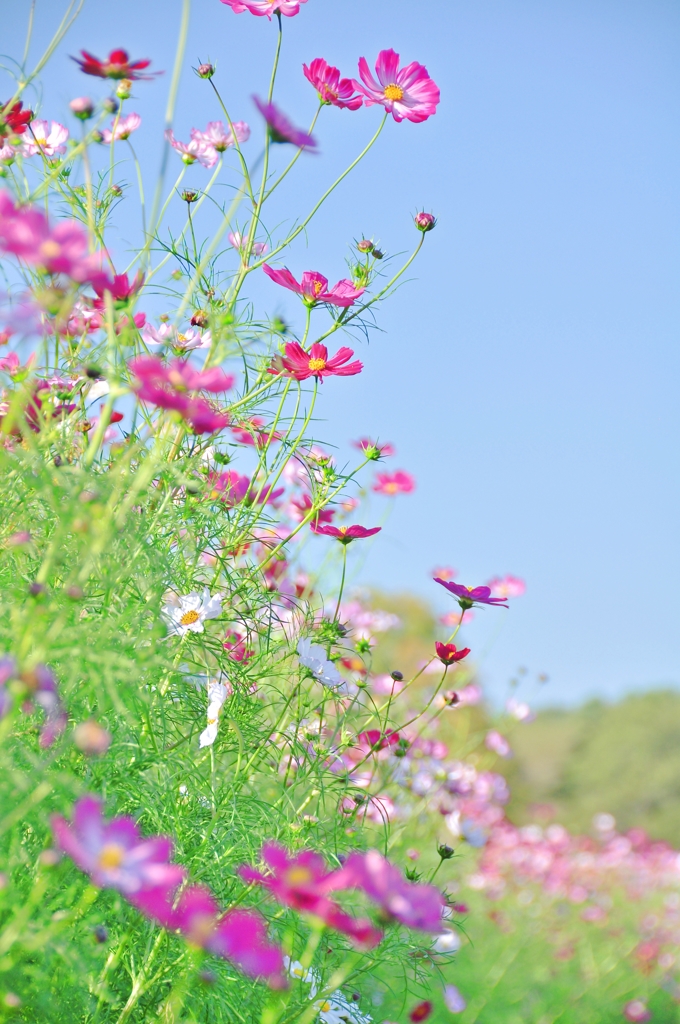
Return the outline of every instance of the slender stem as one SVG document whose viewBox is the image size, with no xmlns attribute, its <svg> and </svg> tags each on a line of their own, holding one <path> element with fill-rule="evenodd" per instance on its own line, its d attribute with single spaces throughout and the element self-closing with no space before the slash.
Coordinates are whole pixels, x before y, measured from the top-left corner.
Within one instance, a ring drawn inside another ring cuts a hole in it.
<svg viewBox="0 0 680 1024">
<path fill-rule="evenodd" d="M 22 69 L 24 68 L 28 58 L 29 50 L 33 31 L 36 0 L 31 0 L 31 4 L 29 13 L 26 38 L 23 57 L 22 60 Z"/>
<path fill-rule="evenodd" d="M 128 137 L 127 142 L 132 154 L 137 176 L 138 185 L 142 218 L 142 226 L 143 234 L 146 240 L 146 210 L 145 197 L 143 183 L 143 178 L 140 164 L 130 140 Z"/>
<path fill-rule="evenodd" d="M 343 558 L 342 571 L 339 592 L 334 614 L 333 619 L 336 623 L 338 620 L 339 612 L 344 589 L 346 573 L 347 557 L 347 550 L 348 546 L 347 542 L 342 544 L 343 552 Z"/>
</svg>

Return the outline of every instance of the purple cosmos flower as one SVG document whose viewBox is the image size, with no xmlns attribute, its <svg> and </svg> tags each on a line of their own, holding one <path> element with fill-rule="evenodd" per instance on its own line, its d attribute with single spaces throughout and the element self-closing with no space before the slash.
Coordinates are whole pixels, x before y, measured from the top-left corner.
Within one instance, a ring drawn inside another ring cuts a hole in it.
<svg viewBox="0 0 680 1024">
<path fill-rule="evenodd" d="M 118 817 L 107 822 L 103 819 L 101 802 L 93 796 L 86 796 L 75 804 L 72 824 L 56 814 L 52 817 L 51 822 L 56 843 L 98 887 L 115 889 L 127 896 L 149 890 L 167 893 L 175 888 L 184 880 L 185 872 L 181 866 L 168 863 L 172 853 L 172 843 L 169 838 L 161 836 L 143 839 L 134 820 L 129 817 Z"/>
<path fill-rule="evenodd" d="M 498 605 L 507 608 L 503 598 L 491 596 L 492 591 L 490 587 L 486 586 L 480 586 L 472 588 L 436 577 L 434 581 L 445 587 L 448 591 L 456 597 L 461 608 L 465 610 L 473 607 L 474 604 Z"/>
<path fill-rule="evenodd" d="M 332 537 L 346 545 L 357 539 L 363 539 L 371 536 L 381 531 L 381 527 L 371 528 L 365 528 L 359 525 L 344 526 L 338 527 L 327 525 L 316 524 L 312 523 L 311 528 L 316 534 Z"/>
<path fill-rule="evenodd" d="M 442 894 L 435 886 L 407 881 L 397 866 L 393 865 L 376 850 L 370 850 L 366 853 L 354 852 L 328 882 L 328 889 L 357 888 L 363 890 L 369 898 L 378 904 L 381 910 L 387 917 L 413 928 L 434 932 L 440 931 L 444 902 Z"/>
<path fill-rule="evenodd" d="M 299 148 L 313 150 L 317 148 L 317 143 L 314 137 L 302 130 L 295 127 L 288 118 L 274 103 L 266 103 L 254 95 L 253 99 L 258 109 L 266 121 L 271 141 L 279 143 L 291 143 Z"/>
</svg>

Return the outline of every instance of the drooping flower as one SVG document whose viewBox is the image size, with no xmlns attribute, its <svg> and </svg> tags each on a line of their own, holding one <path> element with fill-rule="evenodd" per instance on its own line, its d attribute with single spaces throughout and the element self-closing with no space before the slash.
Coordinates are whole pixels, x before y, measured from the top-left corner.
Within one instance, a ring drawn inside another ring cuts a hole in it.
<svg viewBox="0 0 680 1024">
<path fill-rule="evenodd" d="M 501 757 L 506 759 L 512 757 L 512 751 L 506 738 L 501 733 L 496 730 L 490 730 L 485 737 L 485 744 L 487 748 Z"/>
<path fill-rule="evenodd" d="M 228 681 L 222 679 L 214 680 L 209 679 L 207 683 L 208 706 L 207 711 L 207 727 L 201 734 L 199 738 L 199 748 L 213 745 L 217 736 L 219 723 L 219 715 L 226 700 L 232 691 Z"/>
<path fill-rule="evenodd" d="M 364 293 L 365 288 L 356 288 L 350 280 L 342 279 L 332 288 L 328 289 L 328 279 L 316 271 L 307 271 L 303 273 L 301 282 L 298 282 L 287 268 L 277 269 L 263 263 L 263 270 L 274 282 L 301 296 L 306 305 L 312 307 L 321 303 L 325 303 L 345 308 L 351 306 Z"/>
<path fill-rule="evenodd" d="M 323 525 L 312 523 L 311 528 L 315 533 L 337 539 L 341 544 L 346 545 L 357 539 L 363 539 L 371 536 L 381 531 L 381 527 L 371 528 L 365 528 L 359 525 L 344 526 L 338 527 L 330 525 Z"/>
<path fill-rule="evenodd" d="M 299 12 L 301 3 L 307 2 L 307 0 L 221 0 L 225 5 L 230 6 L 236 14 L 248 11 L 257 16 L 267 16 L 270 21 L 274 13 L 289 17 L 296 16 Z"/>
<path fill-rule="evenodd" d="M 106 822 L 103 817 L 101 801 L 92 796 L 86 796 L 75 803 L 72 824 L 57 814 L 52 817 L 51 822 L 56 843 L 98 887 L 115 889 L 129 897 L 143 890 L 173 890 L 184 880 L 185 872 L 181 866 L 169 863 L 173 847 L 170 838 L 159 836 L 149 839 L 143 839 L 134 820 L 129 817 L 118 817 Z"/>
<path fill-rule="evenodd" d="M 275 374 L 281 373 L 299 381 L 314 377 L 321 381 L 326 377 L 333 375 L 345 376 L 358 374 L 363 368 L 361 361 L 348 362 L 354 354 L 353 350 L 342 346 L 329 360 L 327 346 L 315 342 L 307 353 L 297 342 L 291 342 L 286 344 L 283 356 L 278 358 L 268 372 Z"/>
<path fill-rule="evenodd" d="M 28 157 L 40 154 L 46 157 L 53 157 L 57 155 L 63 155 L 66 151 L 65 144 L 69 136 L 69 130 L 57 122 L 37 119 L 30 122 L 29 132 L 22 143 L 21 151 L 23 156 Z"/>
<path fill-rule="evenodd" d="M 197 161 L 207 168 L 213 167 L 218 159 L 218 153 L 213 147 L 208 145 L 203 141 L 197 138 L 192 137 L 190 143 L 184 143 L 175 139 L 172 129 L 167 129 L 165 133 L 165 137 L 176 151 L 180 153 L 182 159 L 185 164 L 190 165 Z"/>
<path fill-rule="evenodd" d="M 317 148 L 317 143 L 313 136 L 301 129 L 295 127 L 286 115 L 272 102 L 266 103 L 254 95 L 253 99 L 255 104 L 267 123 L 270 140 L 277 143 L 289 143 L 301 149 L 313 150 Z"/>
<path fill-rule="evenodd" d="M 22 109 L 23 105 L 21 101 L 17 101 L 8 107 L 6 103 L 0 105 L 0 140 L 10 135 L 21 135 L 26 132 L 27 126 L 33 117 L 33 111 L 28 109 Z"/>
<path fill-rule="evenodd" d="M 89 119 L 93 116 L 94 110 L 94 104 L 90 97 L 81 97 L 75 98 L 69 102 L 69 107 L 75 116 L 80 120 L 84 121 Z"/>
<path fill-rule="evenodd" d="M 437 656 L 444 665 L 451 665 L 464 659 L 470 652 L 470 648 L 457 649 L 456 644 L 446 644 L 436 641 L 435 646 Z"/>
<path fill-rule="evenodd" d="M 358 85 L 353 79 L 341 78 L 339 69 L 330 65 L 323 58 L 316 58 L 308 66 L 303 64 L 304 75 L 316 90 L 322 103 L 348 109 L 355 110 L 363 105 L 363 94 L 357 92 Z"/>
<path fill-rule="evenodd" d="M 511 575 L 507 575 L 500 578 L 496 577 L 489 581 L 488 585 L 491 590 L 493 597 L 505 600 L 516 597 L 522 596 L 526 590 L 526 585 L 523 579 Z"/>
<path fill-rule="evenodd" d="M 311 642 L 307 637 L 300 640 L 297 646 L 297 651 L 300 663 L 311 672 L 314 677 L 325 686 L 337 691 L 346 686 L 345 682 L 335 666 L 326 656 L 326 651 L 322 646 Z"/>
<path fill-rule="evenodd" d="M 149 59 L 134 62 L 130 62 L 127 51 L 123 49 L 118 49 L 110 52 L 108 59 L 103 61 L 94 56 L 85 50 L 80 50 L 82 57 L 71 57 L 84 73 L 96 77 L 117 80 L 127 79 L 131 81 L 138 80 L 149 80 L 163 72 L 157 72 L 146 74 L 141 73 L 152 63 Z"/>
<path fill-rule="evenodd" d="M 398 470 L 391 474 L 383 473 L 377 473 L 372 486 L 374 492 L 390 496 L 394 496 L 400 493 L 412 493 L 415 489 L 416 483 L 414 477 L 402 470 Z"/>
<path fill-rule="evenodd" d="M 179 597 L 176 602 L 169 602 L 163 606 L 161 613 L 168 627 L 168 635 L 184 636 L 189 632 L 199 633 L 204 632 L 204 621 L 218 617 L 222 612 L 223 595 L 211 596 L 209 589 L 205 587 L 202 594 L 195 592 Z"/>
<path fill-rule="evenodd" d="M 442 894 L 435 886 L 407 881 L 397 866 L 392 864 L 376 850 L 370 850 L 364 853 L 352 852 L 343 865 L 336 873 L 334 888 L 358 888 L 377 904 L 385 917 L 399 922 L 409 927 L 435 933 L 441 930 L 442 915 L 445 903 Z"/>
<path fill-rule="evenodd" d="M 356 83 L 366 97 L 364 101 L 367 106 L 382 104 L 398 123 L 405 119 L 414 122 L 421 122 L 433 115 L 440 100 L 440 91 L 423 65 L 413 62 L 400 70 L 399 65 L 400 57 L 393 49 L 380 51 L 375 66 L 377 81 L 373 76 L 365 58 L 359 59 L 359 72 L 363 85 Z"/>
<path fill-rule="evenodd" d="M 206 146 L 210 147 L 219 154 L 238 143 L 239 145 L 249 139 L 251 133 L 249 125 L 244 121 L 232 122 L 232 128 L 226 128 L 221 120 L 207 123 L 206 131 L 202 132 L 197 129 L 191 129 L 191 138 Z"/>
<path fill-rule="evenodd" d="M 131 112 L 125 117 L 118 119 L 117 123 L 114 121 L 111 129 L 104 129 L 101 133 L 101 141 L 106 144 L 111 144 L 112 141 L 127 140 L 132 132 L 138 129 L 141 123 L 141 117 L 138 113 Z"/>
<path fill-rule="evenodd" d="M 463 610 L 471 608 L 476 604 L 483 604 L 497 606 L 508 607 L 504 602 L 504 598 L 491 596 L 492 592 L 490 587 L 486 586 L 479 586 L 474 588 L 470 588 L 454 582 L 435 577 L 435 581 L 441 585 L 457 598 L 460 606 Z"/>
<path fill-rule="evenodd" d="M 382 458 L 392 456 L 397 452 L 392 443 L 381 443 L 368 438 L 362 438 L 357 441 L 351 443 L 354 447 L 364 452 L 367 458 L 376 461 Z"/>
<path fill-rule="evenodd" d="M 236 249 L 243 253 L 247 252 L 249 238 L 246 236 L 242 236 L 240 232 L 230 232 L 227 237 L 231 245 Z M 268 244 L 260 242 L 254 242 L 251 250 L 253 255 L 258 256 L 262 255 L 268 251 Z"/>
</svg>

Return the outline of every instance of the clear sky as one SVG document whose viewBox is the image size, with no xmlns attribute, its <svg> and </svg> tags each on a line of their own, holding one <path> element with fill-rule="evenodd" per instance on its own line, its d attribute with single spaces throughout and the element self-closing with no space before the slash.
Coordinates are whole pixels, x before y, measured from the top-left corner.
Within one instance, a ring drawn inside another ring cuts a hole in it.
<svg viewBox="0 0 680 1024">
<path fill-rule="evenodd" d="M 567 703 L 659 685 L 680 685 L 680 575 L 678 455 L 680 172 L 680 7 L 675 0 L 429 0 L 308 0 L 297 17 L 284 20 L 283 70 L 276 96 L 297 123 L 308 123 L 316 100 L 299 67 L 319 55 L 355 76 L 357 58 L 391 46 L 405 59 L 424 63 L 443 91 L 438 114 L 422 125 L 389 123 L 380 144 L 336 194 L 287 260 L 293 272 L 318 268 L 333 281 L 344 276 L 348 242 L 365 235 L 379 238 L 388 253 L 406 252 L 414 243 L 413 211 L 431 208 L 440 218 L 409 281 L 383 309 L 369 345 L 359 343 L 364 374 L 325 383 L 318 434 L 344 448 L 350 436 L 377 435 L 398 447 L 393 466 L 416 474 L 417 493 L 401 497 L 362 570 L 362 580 L 384 588 L 416 591 L 447 611 L 447 597 L 429 578 L 434 565 L 452 564 L 470 586 L 507 571 L 525 577 L 528 592 L 507 611 L 488 610 L 469 627 L 466 639 L 479 655 L 483 678 L 496 695 L 519 665 L 550 674 L 542 702 Z M 211 58 L 234 118 L 259 123 L 249 95 L 266 91 L 276 27 L 211 0 L 194 0 L 187 58 L 175 124 L 178 138 L 221 115 L 208 85 L 192 76 L 190 66 Z M 66 55 L 84 47 L 101 56 L 120 46 L 159 69 L 172 67 L 181 0 L 86 0 L 83 13 L 43 76 L 42 116 L 68 122 L 67 101 L 78 94 L 103 95 L 104 85 L 82 76 Z M 357 112 L 326 110 L 317 133 L 323 155 L 300 160 L 300 174 L 286 186 L 272 224 L 303 215 L 316 195 L 369 139 L 380 116 L 375 108 Z M 134 142 L 152 181 L 158 158 L 168 74 L 152 83 L 138 83 L 130 105 L 145 121 Z M 0 0 L 4 53 L 21 52 L 28 3 Z M 62 0 L 37 0 L 33 55 L 47 40 L 65 5 Z M 299 317 L 295 301 L 267 282 L 256 294 L 269 312 Z M 210 175 L 196 164 L 185 179 L 201 187 Z"/>
</svg>

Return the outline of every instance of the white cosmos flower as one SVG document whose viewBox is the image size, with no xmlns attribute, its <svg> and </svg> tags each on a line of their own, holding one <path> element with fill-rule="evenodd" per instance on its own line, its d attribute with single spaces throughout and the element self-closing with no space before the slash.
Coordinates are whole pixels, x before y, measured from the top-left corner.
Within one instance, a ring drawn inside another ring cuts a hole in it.
<svg viewBox="0 0 680 1024">
<path fill-rule="evenodd" d="M 207 712 L 207 727 L 201 734 L 199 740 L 199 748 L 213 745 L 218 732 L 220 712 L 227 698 L 232 692 L 232 688 L 226 679 L 212 680 L 208 679 L 207 684 L 208 705 Z"/>
<path fill-rule="evenodd" d="M 295 978 L 306 984 L 310 985 L 310 999 L 315 997 L 318 991 L 319 975 L 314 969 L 308 969 L 307 971 L 299 961 L 291 961 L 290 956 L 284 955 L 284 965 L 290 977 Z"/>
<path fill-rule="evenodd" d="M 206 586 L 201 595 L 195 591 L 185 596 L 180 596 L 176 602 L 167 604 L 162 608 L 161 613 L 167 624 L 169 636 L 176 635 L 183 636 L 190 632 L 200 633 L 204 631 L 204 621 L 218 617 L 222 611 L 223 596 L 219 594 L 211 598 L 209 590 Z"/>
<path fill-rule="evenodd" d="M 312 643 L 309 638 L 299 640 L 297 651 L 300 663 L 309 670 L 317 680 L 327 687 L 342 692 L 346 684 L 334 664 L 327 659 L 325 649 L 320 645 Z"/>
<path fill-rule="evenodd" d="M 319 1001 L 316 1005 L 319 1011 L 319 1020 L 325 1024 L 369 1024 L 373 1020 L 369 1015 L 361 1013 L 355 1003 L 348 1000 L 339 989 L 328 997 Z"/>
<path fill-rule="evenodd" d="M 461 945 L 461 941 L 457 933 L 450 929 L 446 929 L 440 934 L 436 938 L 433 944 L 432 948 L 434 952 L 443 953 L 453 953 L 458 951 Z"/>
</svg>

